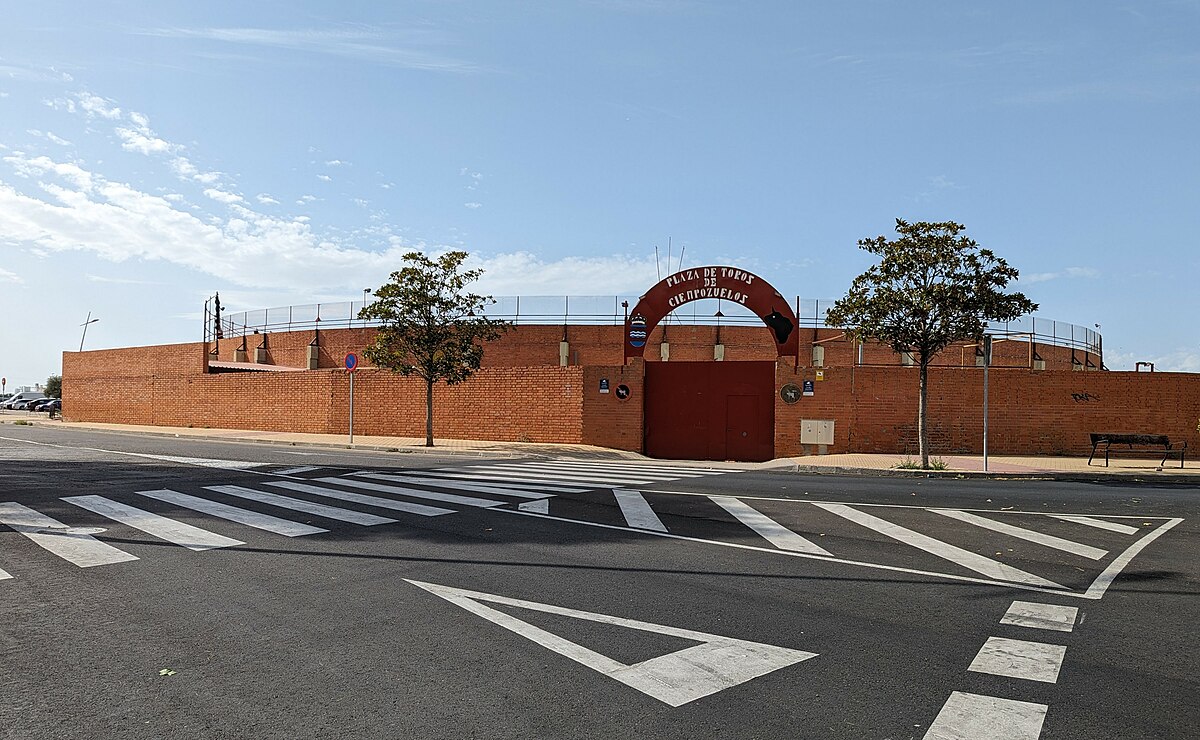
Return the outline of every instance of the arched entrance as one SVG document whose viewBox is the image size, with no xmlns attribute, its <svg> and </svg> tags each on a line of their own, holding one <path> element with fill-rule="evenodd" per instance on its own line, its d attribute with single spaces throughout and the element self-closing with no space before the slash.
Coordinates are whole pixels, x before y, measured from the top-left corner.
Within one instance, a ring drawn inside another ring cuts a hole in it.
<svg viewBox="0 0 1200 740">
<path fill-rule="evenodd" d="M 648 362 L 645 367 L 644 448 L 646 455 L 663 458 L 762 461 L 774 457 L 775 363 L 770 361 L 740 362 Z M 766 281 L 744 270 L 723 265 L 685 269 L 660 281 L 641 298 L 626 320 L 624 350 L 626 358 L 643 356 L 649 335 L 668 313 L 686 304 L 701 299 L 719 299 L 739 304 L 757 315 L 770 331 L 779 356 L 795 356 L 799 349 L 796 315 L 785 298 Z"/>
</svg>

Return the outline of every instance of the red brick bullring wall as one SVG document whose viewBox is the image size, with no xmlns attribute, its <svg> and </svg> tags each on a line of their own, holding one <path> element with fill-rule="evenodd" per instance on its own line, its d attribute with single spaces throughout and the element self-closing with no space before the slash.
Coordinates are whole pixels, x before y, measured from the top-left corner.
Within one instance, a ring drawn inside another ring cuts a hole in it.
<svg viewBox="0 0 1200 740">
<path fill-rule="evenodd" d="M 371 329 L 321 331 L 318 371 L 207 374 L 206 359 L 232 361 L 242 339 L 222 339 L 217 356 L 200 343 L 63 353 L 64 410 L 68 419 L 102 422 L 342 434 L 348 431 L 348 379 L 339 366 L 346 351 L 361 351 L 375 333 Z M 563 327 L 520 327 L 486 349 L 484 368 L 466 383 L 452 387 L 435 385 L 435 437 L 591 444 L 634 451 L 642 450 L 644 361 L 658 361 L 657 329 L 643 359 L 621 365 L 621 327 L 567 327 L 570 366 L 558 366 Z M 989 451 L 998 454 L 1077 454 L 1089 452 L 1088 432 L 1165 433 L 1200 452 L 1200 374 L 1071 371 L 1070 350 L 1039 345 L 1036 350 L 1051 370 L 1028 369 L 1029 346 L 1019 342 L 1000 344 L 990 376 Z M 775 390 L 786 383 L 814 380 L 814 395 L 789 406 L 776 397 L 775 455 L 786 456 L 817 452 L 800 444 L 799 427 L 804 419 L 834 420 L 836 440 L 827 452 L 916 452 L 917 368 L 901 366 L 899 358 L 884 346 L 864 347 L 864 365 L 854 365 L 858 349 L 827 329 L 809 333 L 801 347 L 801 361 L 778 359 Z M 933 453 L 980 452 L 982 436 L 982 371 L 974 365 L 972 348 L 949 348 L 930 371 L 930 426 Z M 424 382 L 368 368 L 356 375 L 355 434 L 420 436 L 424 434 Z M 724 327 L 726 361 L 773 359 L 769 334 L 758 327 Z M 716 327 L 670 326 L 671 360 L 711 360 Z M 266 338 L 267 364 L 304 368 L 313 331 L 272 334 Z M 812 340 L 825 344 L 825 368 L 810 367 Z M 247 356 L 252 360 L 263 336 L 246 337 Z M 621 383 L 631 388 L 631 398 L 621 401 L 614 392 Z M 600 393 L 601 379 L 609 380 L 609 394 Z"/>
</svg>

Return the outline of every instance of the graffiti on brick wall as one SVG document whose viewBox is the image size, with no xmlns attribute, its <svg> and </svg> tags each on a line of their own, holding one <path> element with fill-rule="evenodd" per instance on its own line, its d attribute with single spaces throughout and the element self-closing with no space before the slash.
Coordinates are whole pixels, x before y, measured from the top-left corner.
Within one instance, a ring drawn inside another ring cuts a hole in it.
<svg viewBox="0 0 1200 740">
<path fill-rule="evenodd" d="M 1089 392 L 1085 392 L 1081 393 L 1072 393 L 1071 396 L 1074 402 L 1079 403 L 1085 403 L 1093 401 L 1099 401 L 1101 397 L 1097 394 L 1093 394 Z"/>
</svg>

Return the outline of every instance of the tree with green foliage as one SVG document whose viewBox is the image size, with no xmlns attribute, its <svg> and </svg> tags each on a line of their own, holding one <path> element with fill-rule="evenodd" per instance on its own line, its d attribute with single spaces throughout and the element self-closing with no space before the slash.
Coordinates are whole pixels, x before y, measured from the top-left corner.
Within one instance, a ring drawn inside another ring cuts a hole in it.
<svg viewBox="0 0 1200 740">
<path fill-rule="evenodd" d="M 52 398 L 61 398 L 62 392 L 62 379 L 60 375 L 52 375 L 47 378 L 44 388 L 45 395 Z"/>
<path fill-rule="evenodd" d="M 479 369 L 483 353 L 481 342 L 497 339 L 510 327 L 508 322 L 483 316 L 484 308 L 495 303 L 494 298 L 466 292 L 466 287 L 479 279 L 483 271 L 461 269 L 469 254 L 452 250 L 433 259 L 417 251 L 403 255 L 405 266 L 391 275 L 390 281 L 372 293 L 375 300 L 360 311 L 359 318 L 379 320 L 382 325 L 375 340 L 365 351 L 365 356 L 372 364 L 406 376 L 417 375 L 426 382 L 426 447 L 433 447 L 433 386 L 439 380 L 451 385 L 463 382 Z"/>
<path fill-rule="evenodd" d="M 955 341 L 982 340 L 989 321 L 1010 321 L 1037 309 L 1037 305 L 1020 293 L 1004 292 L 1010 281 L 1017 279 L 1019 272 L 988 249 L 981 249 L 976 241 L 963 234 L 965 226 L 952 222 L 906 222 L 897 218 L 896 227 L 899 238 L 890 240 L 882 236 L 860 240 L 857 246 L 879 257 L 879 262 L 855 278 L 845 296 L 836 302 L 825 317 L 827 325 L 843 328 L 853 340 L 882 342 L 898 353 L 911 353 L 919 367 L 918 437 L 922 469 L 929 468 L 927 408 L 928 367 L 934 356 Z"/>
</svg>

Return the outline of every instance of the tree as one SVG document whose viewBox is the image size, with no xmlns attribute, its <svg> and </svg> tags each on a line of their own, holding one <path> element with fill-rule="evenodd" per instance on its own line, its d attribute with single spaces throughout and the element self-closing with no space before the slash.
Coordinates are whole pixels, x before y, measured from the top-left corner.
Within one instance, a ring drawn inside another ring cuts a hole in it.
<svg viewBox="0 0 1200 740">
<path fill-rule="evenodd" d="M 417 375 L 426 381 L 426 447 L 433 447 L 433 385 L 440 380 L 452 385 L 462 382 L 479 369 L 483 353 L 480 342 L 498 339 L 509 327 L 508 322 L 482 316 L 483 308 L 496 302 L 491 298 L 463 291 L 482 275 L 483 270 L 460 270 L 468 254 L 452 250 L 432 260 L 418 251 L 403 255 L 405 266 L 391 275 L 390 281 L 372 293 L 376 299 L 360 311 L 359 318 L 379 320 L 382 324 L 376 339 L 365 351 L 366 358 L 375 365 L 406 376 Z"/>
<path fill-rule="evenodd" d="M 855 278 L 845 296 L 836 302 L 825 318 L 828 325 L 842 328 L 857 341 L 875 340 L 890 346 L 897 353 L 911 352 L 919 367 L 918 437 L 922 468 L 929 468 L 927 409 L 928 365 L 934 356 L 953 342 L 982 339 L 989 321 L 1009 321 L 1036 310 L 1038 306 L 1021 293 L 1004 293 L 1008 283 L 1018 277 L 1018 271 L 988 249 L 981 249 L 974 240 L 962 234 L 966 227 L 953 222 L 906 222 L 897 218 L 896 230 L 900 237 L 891 241 L 882 236 L 860 240 L 857 246 L 881 258 L 879 262 Z"/>
<path fill-rule="evenodd" d="M 61 398 L 62 392 L 62 379 L 60 375 L 52 375 L 47 378 L 44 388 L 45 395 L 52 398 Z"/>
</svg>

